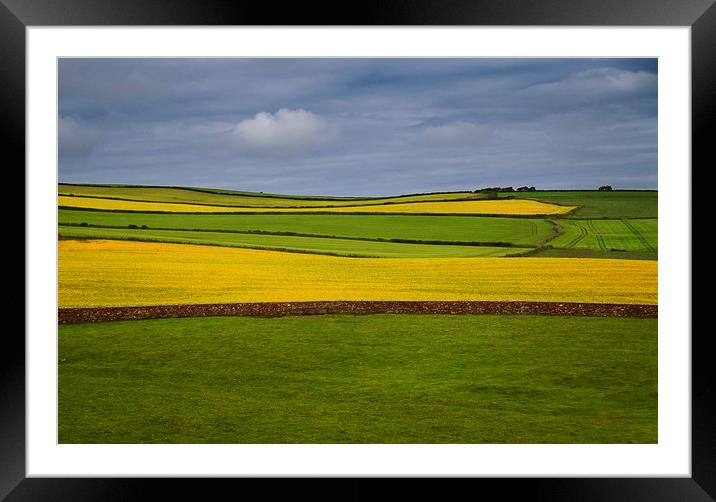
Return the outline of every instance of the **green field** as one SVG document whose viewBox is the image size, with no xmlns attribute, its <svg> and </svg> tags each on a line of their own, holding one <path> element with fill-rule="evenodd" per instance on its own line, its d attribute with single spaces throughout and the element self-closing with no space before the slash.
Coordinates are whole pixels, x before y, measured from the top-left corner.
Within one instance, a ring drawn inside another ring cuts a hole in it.
<svg viewBox="0 0 716 502">
<path fill-rule="evenodd" d="M 658 193 L 654 191 L 626 191 L 616 190 L 614 191 L 552 191 L 518 192 L 499 195 L 512 197 L 536 200 L 549 203 L 581 207 L 571 214 L 568 218 L 584 218 L 588 219 L 611 218 L 658 218 Z"/>
<path fill-rule="evenodd" d="M 658 245 L 658 219 L 632 219 L 628 220 L 561 220 L 560 224 L 563 228 L 563 233 L 549 243 L 556 248 L 577 249 L 590 249 L 606 251 L 612 250 L 623 251 L 647 251 L 656 252 Z"/>
<path fill-rule="evenodd" d="M 59 325 L 59 443 L 657 443 L 657 319 L 486 315 L 470 316 L 373 315 L 264 318 L 199 318 Z"/>
<path fill-rule="evenodd" d="M 563 258 L 581 258 L 614 259 L 641 260 L 658 260 L 658 251 L 609 251 L 589 249 L 565 249 L 545 247 L 528 251 L 524 256 L 540 257 Z"/>
<path fill-rule="evenodd" d="M 64 237 L 101 237 L 184 243 L 199 243 L 359 256 L 421 257 L 440 256 L 496 256 L 516 254 L 515 248 L 541 247 L 533 255 L 548 257 L 580 257 L 642 259 L 656 259 L 658 250 L 658 220 L 654 218 L 639 218 L 633 217 L 657 201 L 655 192 L 534 192 L 535 197 L 548 198 L 550 194 L 559 199 L 548 202 L 580 203 L 574 197 L 581 197 L 581 202 L 589 205 L 577 211 L 595 212 L 601 216 L 595 219 L 573 218 L 551 218 L 430 215 L 282 214 L 168 214 L 59 209 L 60 234 Z M 448 249 L 387 245 L 373 241 L 390 241 L 394 243 L 482 245 L 480 250 L 452 246 Z M 613 212 L 631 216 L 603 219 L 607 207 Z M 141 232 L 128 229 L 129 225 L 149 228 Z M 357 239 L 349 243 L 344 239 Z M 71 227 L 83 225 L 82 229 Z M 101 229 L 91 227 L 113 227 Z"/>
<path fill-rule="evenodd" d="M 59 209 L 59 224 L 81 224 L 125 227 L 129 225 L 146 226 L 153 229 L 256 231 L 324 236 L 353 237 L 371 239 L 450 242 L 509 243 L 519 246 L 533 246 L 556 234 L 555 226 L 545 220 L 534 218 L 457 216 L 375 215 L 325 214 L 225 214 L 173 214 L 129 213 Z"/>
<path fill-rule="evenodd" d="M 368 205 L 407 202 L 457 200 L 468 198 L 477 198 L 476 194 L 470 192 L 454 193 L 441 193 L 375 198 L 340 198 L 285 196 L 247 192 L 221 191 L 216 190 L 173 187 L 158 187 L 107 185 L 72 185 L 60 184 L 57 191 L 61 195 L 71 195 L 87 197 L 109 198 L 138 201 L 245 207 L 316 207 L 339 206 Z"/>
<path fill-rule="evenodd" d="M 110 239 L 197 244 L 312 253 L 359 257 L 422 258 L 441 257 L 470 257 L 503 256 L 525 252 L 529 248 L 480 246 L 420 244 L 313 237 L 198 231 L 113 228 L 107 228 L 72 226 L 59 226 L 59 238 Z"/>
</svg>

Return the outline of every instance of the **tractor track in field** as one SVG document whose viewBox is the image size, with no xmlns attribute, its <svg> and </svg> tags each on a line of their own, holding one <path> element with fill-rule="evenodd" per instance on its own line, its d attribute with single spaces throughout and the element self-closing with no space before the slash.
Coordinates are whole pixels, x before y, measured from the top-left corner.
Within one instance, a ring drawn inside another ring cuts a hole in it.
<svg viewBox="0 0 716 502">
<path fill-rule="evenodd" d="M 254 316 L 271 317 L 295 315 L 356 314 L 521 314 L 615 317 L 658 317 L 658 306 L 651 304 L 632 304 L 565 302 L 513 301 L 307 301 L 303 302 L 270 302 L 198 304 L 94 307 L 58 308 L 58 320 L 60 324 L 185 317 L 228 316 Z"/>
<path fill-rule="evenodd" d="M 652 245 L 648 241 L 638 230 L 633 223 L 627 220 L 623 220 L 624 224 L 639 241 L 643 245 L 646 250 L 652 251 L 656 251 Z"/>
</svg>

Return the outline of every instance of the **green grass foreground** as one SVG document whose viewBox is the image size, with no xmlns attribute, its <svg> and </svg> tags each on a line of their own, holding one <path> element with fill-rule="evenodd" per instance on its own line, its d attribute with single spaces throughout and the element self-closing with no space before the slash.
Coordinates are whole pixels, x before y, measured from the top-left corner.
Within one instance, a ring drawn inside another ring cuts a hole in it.
<svg viewBox="0 0 716 502">
<path fill-rule="evenodd" d="M 170 319 L 67 325 L 59 325 L 59 443 L 657 443 L 657 319 L 482 315 L 381 315 L 359 316 L 335 315 L 323 316 L 268 318 L 244 317 Z"/>
</svg>

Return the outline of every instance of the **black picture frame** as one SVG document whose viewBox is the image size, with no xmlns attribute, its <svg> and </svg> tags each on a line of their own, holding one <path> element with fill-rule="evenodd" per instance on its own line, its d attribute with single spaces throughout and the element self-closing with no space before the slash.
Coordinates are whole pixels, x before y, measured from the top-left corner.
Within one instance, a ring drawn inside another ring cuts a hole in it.
<svg viewBox="0 0 716 502">
<path fill-rule="evenodd" d="M 615 26 L 691 26 L 692 49 L 692 165 L 716 166 L 711 131 L 716 120 L 716 7 L 713 0 L 407 0 L 365 1 L 354 5 L 337 2 L 329 5 L 294 2 L 279 7 L 270 3 L 212 0 L 0 0 L 0 102 L 3 112 L 0 119 L 4 124 L 3 148 L 8 166 L 25 164 L 25 28 L 35 26 L 180 25 L 392 25 Z M 592 500 L 707 501 L 716 499 L 716 415 L 714 408 L 716 376 L 708 347 L 709 332 L 692 331 L 692 478 L 594 478 L 470 479 L 451 485 L 451 491 L 469 482 L 468 490 L 499 490 L 501 498 L 526 497 L 539 500 Z M 198 483 L 200 492 L 192 492 L 186 479 L 129 479 L 25 478 L 25 342 L 17 331 L 6 329 L 3 338 L 2 363 L 0 367 L 0 500 L 15 501 L 38 500 L 134 500 L 148 494 L 149 487 L 161 487 L 164 500 L 199 493 L 205 498 L 207 483 L 224 485 L 237 482 L 252 484 L 259 480 L 204 480 Z M 327 483 L 292 482 L 291 496 L 309 494 L 313 498 L 370 498 L 384 492 L 370 479 L 353 479 L 341 485 L 338 492 Z M 426 495 L 428 487 L 421 480 L 417 480 L 401 489 L 405 497 L 412 490 Z M 261 483 L 263 495 L 275 495 L 275 484 Z M 441 498 L 450 492 L 440 486 Z"/>
</svg>

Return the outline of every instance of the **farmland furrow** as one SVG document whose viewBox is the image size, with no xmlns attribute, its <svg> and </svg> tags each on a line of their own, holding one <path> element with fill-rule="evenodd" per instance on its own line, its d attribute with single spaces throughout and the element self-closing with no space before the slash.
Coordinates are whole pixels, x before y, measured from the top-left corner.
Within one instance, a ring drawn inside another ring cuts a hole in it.
<svg viewBox="0 0 716 502">
<path fill-rule="evenodd" d="M 588 234 L 587 230 L 579 224 L 578 229 L 579 227 L 580 234 L 576 236 L 573 240 L 568 243 L 566 247 L 568 248 L 572 248 L 574 247 L 585 238 Z"/>
<path fill-rule="evenodd" d="M 623 222 L 624 224 L 631 232 L 642 244 L 647 250 L 652 251 L 656 250 L 644 237 L 634 226 L 631 222 L 625 219 Z"/>
</svg>

